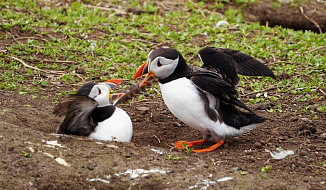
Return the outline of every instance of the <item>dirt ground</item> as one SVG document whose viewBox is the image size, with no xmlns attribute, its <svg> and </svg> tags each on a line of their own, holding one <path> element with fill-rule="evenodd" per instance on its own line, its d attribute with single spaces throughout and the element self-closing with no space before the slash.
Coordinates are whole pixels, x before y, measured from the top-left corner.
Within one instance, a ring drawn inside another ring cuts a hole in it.
<svg viewBox="0 0 326 190">
<path fill-rule="evenodd" d="M 0 154 L 1 158 L 0 167 L 0 188 L 5 189 L 279 189 L 326 189 L 326 118 L 325 113 L 319 113 L 313 105 L 320 102 L 310 101 L 310 109 L 316 111 L 317 119 L 313 119 L 311 115 L 300 111 L 307 103 L 297 102 L 298 96 L 286 94 L 289 100 L 278 100 L 282 105 L 282 112 L 268 113 L 265 108 L 276 108 L 275 104 L 259 104 L 249 105 L 256 113 L 269 119 L 259 127 L 241 136 L 228 138 L 223 146 L 214 152 L 195 154 L 176 150 L 172 144 L 179 140 L 198 140 L 202 138 L 200 133 L 186 126 L 176 119 L 168 110 L 160 96 L 155 93 L 148 95 L 141 101 L 134 100 L 119 106 L 128 112 L 133 122 L 134 128 L 132 143 L 102 142 L 82 137 L 59 135 L 54 134 L 61 119 L 53 116 L 52 112 L 55 104 L 53 102 L 56 93 L 73 89 L 71 85 L 53 84 L 46 88 L 41 88 L 36 100 L 27 95 L 21 95 L 16 91 L 0 90 Z M 293 150 L 294 154 L 280 160 L 273 159 L 268 151 L 275 151 L 280 147 L 286 150 Z M 6 31 L 17 37 L 34 34 L 19 33 L 19 28 L 13 28 Z M 241 97 L 245 102 L 256 94 Z M 13 39 L 1 42 L 5 44 L 15 43 Z M 260 171 L 263 167 L 267 168 L 271 168 L 266 172 Z M 299 110 L 296 114 L 291 110 Z"/>
</svg>

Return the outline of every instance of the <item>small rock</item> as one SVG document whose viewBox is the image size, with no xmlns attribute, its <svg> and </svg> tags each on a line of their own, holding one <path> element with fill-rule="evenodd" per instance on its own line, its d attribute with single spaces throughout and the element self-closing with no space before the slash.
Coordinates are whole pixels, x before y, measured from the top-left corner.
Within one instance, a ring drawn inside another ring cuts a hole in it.
<svg viewBox="0 0 326 190">
<path fill-rule="evenodd" d="M 290 77 L 290 75 L 284 72 L 283 72 L 279 74 L 278 77 L 280 79 L 289 79 Z"/>
<path fill-rule="evenodd" d="M 311 135 L 316 133 L 316 128 L 313 126 L 308 125 L 304 125 L 300 127 L 299 128 L 299 135 Z"/>
<path fill-rule="evenodd" d="M 222 20 L 224 21 L 219 21 L 215 24 L 215 28 L 224 27 L 225 26 L 229 26 L 230 24 L 226 21 Z"/>
<path fill-rule="evenodd" d="M 292 117 L 288 120 L 291 122 L 295 122 L 298 121 L 299 118 L 297 117 Z"/>
<path fill-rule="evenodd" d="M 182 125 L 180 123 L 174 122 L 173 125 L 175 127 L 180 127 Z"/>
<path fill-rule="evenodd" d="M 125 156 L 127 159 L 131 159 L 131 155 L 127 155 Z"/>
<path fill-rule="evenodd" d="M 299 151 L 298 155 L 301 157 L 306 156 L 307 155 L 306 151 L 300 150 L 302 151 Z"/>
<path fill-rule="evenodd" d="M 320 136 L 321 138 L 326 139 L 326 133 L 322 133 Z"/>
<path fill-rule="evenodd" d="M 74 71 L 78 74 L 85 74 L 86 73 L 84 69 L 80 67 L 78 68 Z"/>
<path fill-rule="evenodd" d="M 326 182 L 325 181 L 322 181 L 319 183 L 323 185 L 326 184 Z"/>
<path fill-rule="evenodd" d="M 283 73 L 278 74 L 278 78 L 281 79 L 289 79 L 290 77 L 290 75 L 286 73 L 282 72 Z"/>
<path fill-rule="evenodd" d="M 267 144 L 269 141 L 269 139 L 261 139 L 260 142 L 262 144 Z"/>
<path fill-rule="evenodd" d="M 129 8 L 125 11 L 128 13 L 132 13 L 136 15 L 139 15 L 145 13 L 153 14 L 155 12 L 151 11 L 147 11 L 140 9 L 136 7 L 132 7 L 134 8 Z"/>
<path fill-rule="evenodd" d="M 135 108 L 139 111 L 146 111 L 150 109 L 147 107 L 137 107 Z"/>
<path fill-rule="evenodd" d="M 254 144 L 256 148 L 261 148 L 262 146 L 263 145 L 259 142 L 255 142 Z"/>
<path fill-rule="evenodd" d="M 90 171 L 94 170 L 94 167 L 93 166 L 87 166 L 87 169 L 92 170 Z"/>
<path fill-rule="evenodd" d="M 270 108 L 271 106 L 271 104 L 269 103 L 260 103 L 259 105 L 258 103 L 257 109 L 261 110 L 265 110 Z"/>
<path fill-rule="evenodd" d="M 319 110 L 317 110 L 318 106 L 319 105 L 315 104 L 313 105 L 309 105 L 308 108 L 310 110 L 317 111 Z"/>
</svg>

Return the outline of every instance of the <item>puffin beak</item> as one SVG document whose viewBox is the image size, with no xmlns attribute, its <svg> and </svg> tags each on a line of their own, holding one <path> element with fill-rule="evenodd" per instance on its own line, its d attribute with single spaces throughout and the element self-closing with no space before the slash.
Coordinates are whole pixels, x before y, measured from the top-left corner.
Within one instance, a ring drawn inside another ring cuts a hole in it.
<svg viewBox="0 0 326 190">
<path fill-rule="evenodd" d="M 115 94 L 111 94 L 109 95 L 110 101 L 114 106 L 119 100 L 119 99 L 123 97 L 126 93 L 113 93 Z"/>
<path fill-rule="evenodd" d="M 149 71 L 148 64 L 148 62 L 145 63 L 139 68 L 134 77 L 134 80 L 145 74 L 147 74 L 144 80 L 140 83 L 139 87 L 145 86 L 146 85 L 154 79 L 155 75 L 153 72 Z"/>
<path fill-rule="evenodd" d="M 112 80 L 108 80 L 104 82 L 103 83 L 109 86 L 111 89 L 114 88 L 114 87 L 124 81 L 120 79 L 110 79 Z"/>
</svg>

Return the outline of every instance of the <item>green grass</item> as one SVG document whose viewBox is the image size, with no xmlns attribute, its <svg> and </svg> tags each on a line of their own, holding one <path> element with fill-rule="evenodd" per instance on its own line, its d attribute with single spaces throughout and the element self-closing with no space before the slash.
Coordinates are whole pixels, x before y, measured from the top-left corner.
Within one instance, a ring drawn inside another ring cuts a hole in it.
<svg viewBox="0 0 326 190">
<path fill-rule="evenodd" d="M 147 54 L 157 45 L 170 46 L 179 50 L 192 64 L 200 65 L 199 59 L 193 59 L 202 45 L 209 46 L 224 47 L 238 50 L 265 61 L 272 70 L 278 75 L 285 72 L 290 77 L 286 79 L 275 80 L 268 78 L 246 77 L 241 76 L 240 87 L 248 89 L 245 93 L 255 91 L 259 92 L 275 86 L 272 95 L 269 90 L 267 95 L 248 99 L 249 103 L 270 102 L 276 102 L 281 99 L 286 100 L 290 94 L 296 96 L 298 101 L 305 102 L 314 101 L 321 102 L 323 95 L 320 90 L 326 90 L 326 62 L 325 49 L 315 49 L 326 44 L 326 34 L 318 34 L 308 31 L 296 31 L 279 27 L 269 28 L 262 26 L 257 23 L 244 23 L 240 10 L 228 9 L 223 18 L 212 10 L 221 5 L 218 3 L 206 5 L 206 1 L 196 2 L 188 2 L 183 6 L 170 11 L 163 11 L 159 4 L 148 3 L 144 6 L 138 1 L 133 0 L 126 4 L 122 4 L 120 11 L 124 12 L 128 7 L 137 7 L 149 12 L 139 15 L 130 13 L 123 15 L 117 15 L 114 9 L 106 11 L 87 7 L 82 3 L 74 2 L 63 11 L 63 7 L 44 5 L 41 1 L 13 0 L 0 2 L 1 11 L 0 16 L 2 20 L 0 24 L 0 41 L 4 42 L 0 54 L 0 89 L 18 90 L 22 95 L 29 95 L 36 98 L 40 88 L 53 88 L 53 83 L 72 84 L 81 84 L 85 81 L 103 81 L 113 78 L 120 78 L 132 80 L 134 74 L 140 65 L 146 61 Z M 9 56 L 17 57 L 29 65 L 44 70 L 57 72 L 61 74 L 50 74 L 27 67 L 13 59 Z M 215 24 L 221 20 L 227 20 L 235 30 L 229 30 L 225 28 L 214 28 Z M 81 75 L 74 72 L 78 68 L 83 68 L 86 73 Z M 318 104 L 318 110 L 325 111 L 325 104 Z M 89 5 L 97 6 L 97 1 L 87 1 Z M 118 1 L 111 1 L 109 5 L 120 5 Z M 19 31 L 19 35 L 11 34 L 10 30 Z M 255 1 L 237 1 L 237 3 L 249 3 Z M 273 110 L 282 110 L 282 106 L 276 106 Z M 41 60 L 50 60 L 59 62 L 47 62 Z M 60 62 L 66 60 L 73 61 L 68 63 Z M 57 97 L 66 95 L 66 92 Z"/>
</svg>

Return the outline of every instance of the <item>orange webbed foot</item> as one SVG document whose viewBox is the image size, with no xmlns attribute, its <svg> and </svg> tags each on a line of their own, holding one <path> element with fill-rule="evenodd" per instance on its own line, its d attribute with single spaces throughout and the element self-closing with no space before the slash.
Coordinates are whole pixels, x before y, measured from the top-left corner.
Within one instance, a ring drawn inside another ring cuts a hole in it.
<svg viewBox="0 0 326 190">
<path fill-rule="evenodd" d="M 184 144 L 188 147 L 186 148 L 190 148 L 194 146 L 195 145 L 197 145 L 205 143 L 207 141 L 204 139 L 201 140 L 189 142 L 185 141 L 177 141 L 175 144 L 176 148 L 179 149 L 183 149 L 185 148 L 183 144 Z"/>
<path fill-rule="evenodd" d="M 176 148 L 179 149 L 185 149 L 184 144 L 189 148 L 193 147 L 195 145 L 199 145 L 204 143 L 206 142 L 208 142 L 204 139 L 201 140 L 189 142 L 185 141 L 177 141 L 175 144 Z M 191 151 L 197 153 L 204 152 L 208 152 L 213 151 L 222 145 L 223 145 L 224 141 L 225 140 L 221 140 L 219 141 L 215 144 L 207 148 L 203 149 L 197 149 Z"/>
<path fill-rule="evenodd" d="M 192 151 L 196 153 L 204 152 L 208 152 L 212 151 L 216 149 L 222 145 L 223 145 L 224 141 L 225 140 L 221 140 L 219 141 L 215 144 L 205 149 L 201 149 L 193 150 Z"/>
</svg>

